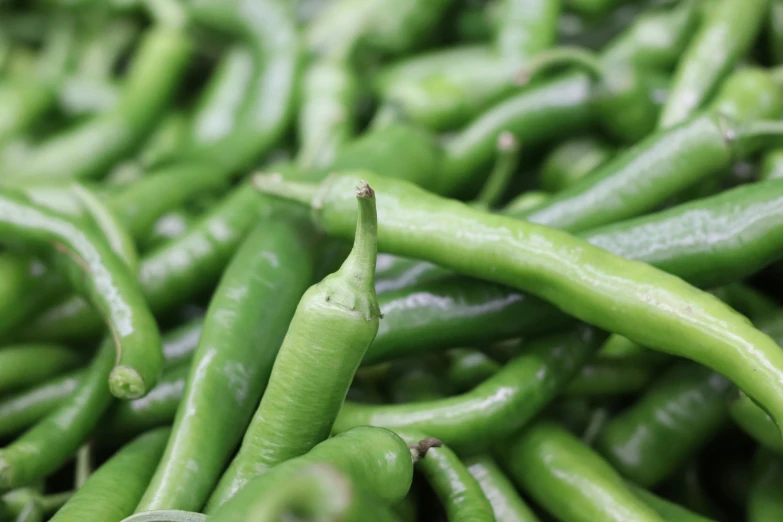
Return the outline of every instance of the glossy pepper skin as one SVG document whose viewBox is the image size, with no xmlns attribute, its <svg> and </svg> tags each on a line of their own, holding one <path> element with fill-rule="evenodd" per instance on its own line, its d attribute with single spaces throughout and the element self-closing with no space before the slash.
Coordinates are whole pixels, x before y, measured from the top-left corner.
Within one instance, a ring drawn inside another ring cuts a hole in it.
<svg viewBox="0 0 783 522">
<path fill-rule="evenodd" d="M 540 421 L 518 434 L 496 449 L 501 465 L 506 469 L 513 480 L 540 505 L 563 522 L 664 522 L 662 518 L 629 490 L 620 476 L 610 465 L 577 438 L 555 424 L 545 421 Z"/>
<path fill-rule="evenodd" d="M 312 239 L 300 223 L 277 218 L 260 223 L 243 243 L 223 275 L 209 307 L 182 401 L 178 409 L 169 443 L 149 486 L 137 508 L 137 512 L 171 509 L 195 511 L 201 508 L 240 439 L 269 377 L 274 360 L 298 301 L 310 280 Z M 202 435 L 213 426 L 222 426 L 211 438 Z M 274 307 L 263 306 L 271 298 L 278 304 Z"/>
<path fill-rule="evenodd" d="M 97 425 L 101 416 L 111 403 L 112 397 L 107 384 L 108 377 L 114 363 L 115 353 L 111 342 L 105 341 L 99 349 L 86 373 L 84 378 L 70 397 L 45 417 L 0 451 L 0 489 L 20 487 L 50 475 L 75 454 L 77 450 L 87 439 Z"/>
<path fill-rule="evenodd" d="M 753 478 L 747 506 L 747 522 L 772 522 L 783 518 L 783 503 L 780 498 L 779 493 L 783 483 L 783 457 L 773 453 L 766 449 L 760 447 L 753 460 Z"/>
<path fill-rule="evenodd" d="M 772 74 L 762 68 L 754 67 L 745 67 L 734 72 L 723 81 L 714 97 L 708 104 L 708 108 L 736 121 L 751 121 L 759 119 L 777 119 L 783 115 L 783 90 Z"/>
<path fill-rule="evenodd" d="M 26 183 L 76 178 L 83 180 L 103 176 L 114 161 L 131 150 L 154 123 L 174 92 L 181 74 L 188 62 L 191 48 L 190 41 L 179 28 L 160 26 L 150 29 L 143 40 L 131 67 L 118 105 L 114 110 L 56 136 L 40 145 L 21 165 L 6 165 L 2 167 L 5 183 Z"/>
<path fill-rule="evenodd" d="M 172 309 L 214 285 L 242 241 L 257 221 L 270 215 L 270 206 L 259 199 L 250 187 L 243 185 L 233 190 L 207 213 L 187 232 L 175 240 L 149 252 L 141 260 L 138 275 L 138 280 L 145 298 L 153 312 L 159 314 Z M 79 340 L 99 335 L 101 328 L 100 318 L 82 298 L 71 298 L 43 312 L 24 328 L 23 338 Z"/>
<path fill-rule="evenodd" d="M 545 333 L 569 323 L 569 319 L 547 303 L 497 285 L 491 285 L 479 280 L 451 277 L 379 295 L 379 302 L 384 318 L 379 327 L 378 334 L 363 359 L 363 364 L 372 364 L 388 360 L 456 346 L 504 340 L 515 336 L 520 332 L 533 336 L 540 333 Z"/>
<path fill-rule="evenodd" d="M 54 345 L 18 345 L 3 347 L 0 351 L 0 395 L 23 388 L 28 388 L 62 374 L 81 365 L 84 359 L 79 353 L 66 347 Z"/>
<path fill-rule="evenodd" d="M 246 492 L 239 492 L 237 499 L 229 502 L 226 508 L 213 515 L 210 520 L 229 522 L 240 520 L 253 520 L 257 522 L 273 522 L 290 516 L 325 517 L 346 522 L 362 522 L 368 520 L 379 522 L 394 522 L 398 520 L 382 502 L 365 492 L 360 485 L 346 474 L 324 464 L 313 464 L 302 469 L 296 474 L 260 490 L 253 489 Z"/>
<path fill-rule="evenodd" d="M 6 238 L 28 244 L 45 251 L 55 251 L 54 257 L 76 289 L 85 296 L 104 316 L 117 350 L 117 361 L 109 379 L 112 393 L 121 398 L 136 398 L 144 395 L 155 383 L 161 370 L 163 358 L 157 325 L 130 271 L 101 238 L 58 214 L 33 204 L 10 191 L 0 195 L 0 229 Z"/>
<path fill-rule="evenodd" d="M 239 172 L 252 166 L 255 161 L 277 143 L 292 121 L 302 50 L 294 18 L 293 5 L 282 0 L 233 0 L 229 1 L 199 0 L 188 5 L 188 11 L 197 21 L 240 38 L 247 46 L 253 58 L 254 70 L 231 132 L 219 132 L 206 128 L 202 131 L 212 136 L 205 145 L 196 144 L 189 150 L 183 151 L 183 156 L 216 164 L 227 172 Z M 231 89 L 237 75 L 226 74 L 221 77 L 223 89 Z"/>
<path fill-rule="evenodd" d="M 521 498 L 513 485 L 493 459 L 487 454 L 466 459 L 465 464 L 469 473 L 474 477 L 492 506 L 495 519 L 502 522 L 538 522 L 538 518 Z"/>
<path fill-rule="evenodd" d="M 424 402 L 396 405 L 370 405 L 345 403 L 334 425 L 334 432 L 342 432 L 355 426 L 370 425 L 426 433 L 442 441 L 460 453 L 482 451 L 499 439 L 512 433 L 533 417 L 557 395 L 599 344 L 598 334 L 589 329 L 581 329 L 562 334 L 557 334 L 534 341 L 526 350 L 504 366 L 499 372 L 470 391 L 456 396 Z"/>
<path fill-rule="evenodd" d="M 679 279 L 647 265 L 623 259 L 563 232 L 502 216 L 480 213 L 461 203 L 440 198 L 405 182 L 376 177 L 369 173 L 335 173 L 318 187 L 280 182 L 277 178 L 257 177 L 254 184 L 265 192 L 295 199 L 315 207 L 314 220 L 332 236 L 351 237 L 356 212 L 341 194 L 360 179 L 373 183 L 378 194 L 379 249 L 399 255 L 417 257 L 465 274 L 490 280 L 528 291 L 551 302 L 570 315 L 659 351 L 690 358 L 726 376 L 765 407 L 779 423 L 783 423 L 783 354 L 771 338 L 754 328 L 748 320 L 711 295 L 696 289 Z"/>
<path fill-rule="evenodd" d="M 436 439 L 426 438 L 415 432 L 401 432 L 401 436 L 408 442 L 416 459 L 415 468 L 427 481 L 438 497 L 449 522 L 496 522 L 492 506 L 478 482 L 459 458 L 456 453 Z M 418 445 L 415 439 L 419 439 Z"/>
<path fill-rule="evenodd" d="M 359 211 L 353 248 L 339 270 L 308 289 L 300 300 L 274 362 L 268 384 L 257 409 L 245 433 L 239 450 L 211 495 L 210 509 L 214 509 L 229 499 L 251 479 L 280 463 L 303 454 L 328 437 L 359 364 L 378 330 L 380 312 L 374 286 L 374 276 L 377 251 L 377 223 L 374 192 L 369 185 L 362 183 L 355 190 Z M 329 373 L 324 376 L 324 368 L 329 368 Z"/>
<path fill-rule="evenodd" d="M 447 130 L 457 128 L 470 120 L 493 103 L 512 94 L 514 90 L 513 76 L 517 68 L 533 55 L 550 47 L 555 42 L 558 18 L 561 8 L 561 0 L 501 0 L 492 5 L 493 45 L 469 45 L 426 53 L 394 63 L 381 70 L 374 81 L 374 91 L 384 101 L 380 113 L 391 110 L 402 112 L 404 117 L 433 130 Z"/>
<path fill-rule="evenodd" d="M 672 81 L 672 87 L 666 102 L 658 124 L 660 128 L 668 128 L 684 121 L 696 112 L 707 100 L 721 81 L 741 57 L 750 49 L 760 29 L 769 7 L 769 0 L 719 0 L 699 28 L 680 59 Z"/>
<path fill-rule="evenodd" d="M 722 427 L 728 418 L 728 413 L 725 405 L 731 386 L 726 379 L 704 368 L 688 363 L 683 363 L 672 368 L 663 374 L 644 394 L 638 401 L 606 424 L 601 431 L 597 443 L 599 450 L 619 472 L 642 487 L 654 487 L 673 473 Z"/>
<path fill-rule="evenodd" d="M 52 517 L 51 522 L 76 522 L 88 520 L 118 520 L 131 515 L 148 482 L 163 451 L 169 432 L 167 428 L 146 432 L 122 448 L 109 460 L 99 468 L 66 504 Z"/>
<path fill-rule="evenodd" d="M 413 463 L 410 448 L 397 434 L 385 429 L 363 426 L 335 436 L 320 443 L 307 453 L 280 464 L 265 474 L 255 478 L 230 501 L 219 507 L 208 504 L 205 512 L 210 516 L 214 516 L 218 519 L 233 510 L 233 506 L 242 505 L 253 491 L 261 491 L 270 485 L 299 473 L 308 466 L 316 463 L 330 465 L 359 483 L 365 491 L 378 497 L 382 502 L 390 504 L 395 503 L 403 499 L 410 489 L 413 475 Z"/>
<path fill-rule="evenodd" d="M 197 347 L 203 323 L 200 318 L 166 333 L 162 338 L 165 371 L 158 383 L 145 397 L 115 404 L 104 419 L 105 430 L 125 437 L 137 434 L 156 426 L 170 423 L 173 419 L 182 396 L 189 363 Z M 85 378 L 86 370 L 79 370 L 51 380 L 4 398 L 0 403 L 0 437 L 16 434 L 34 424 L 67 400 Z"/>
<path fill-rule="evenodd" d="M 719 115 L 709 114 L 687 121 L 677 126 L 651 135 L 634 148 L 622 154 L 567 189 L 555 195 L 544 205 L 517 216 L 528 221 L 573 232 L 580 231 L 638 216 L 657 207 L 667 198 L 701 181 L 719 173 L 729 166 L 739 151 L 746 154 L 766 145 L 764 138 L 759 140 L 754 127 L 761 127 L 754 123 L 734 125 Z"/>
</svg>

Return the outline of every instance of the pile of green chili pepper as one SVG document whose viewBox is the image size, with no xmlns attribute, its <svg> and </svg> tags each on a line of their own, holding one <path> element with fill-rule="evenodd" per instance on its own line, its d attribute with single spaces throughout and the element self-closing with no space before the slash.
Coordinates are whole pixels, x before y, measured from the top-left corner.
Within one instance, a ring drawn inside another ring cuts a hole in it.
<svg viewBox="0 0 783 522">
<path fill-rule="evenodd" d="M 0 522 L 783 522 L 783 0 L 9 0 L 0 3 Z"/>
</svg>

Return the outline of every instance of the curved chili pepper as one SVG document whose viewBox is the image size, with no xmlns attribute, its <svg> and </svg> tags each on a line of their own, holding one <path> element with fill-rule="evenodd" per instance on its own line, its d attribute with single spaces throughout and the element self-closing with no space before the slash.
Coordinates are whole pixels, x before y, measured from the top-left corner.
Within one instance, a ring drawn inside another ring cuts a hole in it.
<svg viewBox="0 0 783 522">
<path fill-rule="evenodd" d="M 733 124 L 718 115 L 708 114 L 649 136 L 633 149 L 622 154 L 569 188 L 555 195 L 544 205 L 517 217 L 536 223 L 569 231 L 579 231 L 637 216 L 658 206 L 667 198 L 702 180 L 721 172 L 729 166 L 737 154 L 749 154 L 774 144 L 775 125 L 764 122 Z"/>
<path fill-rule="evenodd" d="M 555 335 L 535 341 L 525 351 L 503 367 L 498 373 L 469 392 L 449 398 L 418 403 L 397 405 L 365 405 L 345 403 L 333 427 L 334 432 L 341 432 L 355 426 L 372 425 L 404 430 L 413 430 L 429 434 L 461 452 L 477 452 L 487 448 L 494 442 L 516 430 L 541 410 L 567 383 L 599 343 L 598 335 L 588 329 Z"/>
<path fill-rule="evenodd" d="M 570 433 L 550 422 L 540 421 L 496 449 L 501 464 L 508 472 L 512 479 L 540 505 L 564 522 L 627 521 L 664 522 L 661 517 L 631 492 L 620 477 L 610 465 Z"/>
<path fill-rule="evenodd" d="M 35 385 L 73 369 L 84 362 L 84 357 L 77 352 L 66 347 L 55 345 L 16 345 L 0 348 L 0 393 L 5 393 L 22 388 L 31 387 Z"/>
<path fill-rule="evenodd" d="M 521 498 L 511 482 L 490 456 L 482 455 L 464 460 L 468 471 L 476 480 L 492 506 L 493 512 L 497 520 L 507 522 L 538 522 L 538 518 Z"/>
<path fill-rule="evenodd" d="M 239 520 L 252 520 L 256 522 L 272 522 L 283 519 L 288 516 L 327 517 L 345 522 L 362 522 L 369 520 L 380 522 L 394 522 L 398 520 L 383 503 L 364 492 L 362 488 L 345 474 L 330 466 L 319 464 L 313 464 L 302 469 L 296 474 L 260 489 L 254 488 L 250 491 L 238 493 L 237 499 L 229 502 L 226 507 L 212 515 L 209 520 L 229 522 Z"/>
<path fill-rule="evenodd" d="M 162 452 L 169 433 L 169 429 L 159 429 L 142 435 L 124 447 L 94 473 L 64 506 L 56 513 L 50 522 L 79 522 L 87 520 L 118 520 L 131 514 L 147 483 Z"/>
<path fill-rule="evenodd" d="M 783 423 L 783 353 L 771 338 L 756 329 L 744 318 L 713 296 L 698 290 L 679 279 L 647 265 L 626 260 L 560 231 L 474 210 L 461 203 L 441 198 L 402 181 L 377 177 L 369 173 L 361 173 L 368 183 L 375 183 L 379 201 L 379 249 L 392 253 L 420 258 L 459 272 L 527 290 L 551 302 L 570 315 L 657 350 L 690 358 L 725 375 L 766 408 L 779 423 Z M 264 192 L 315 206 L 313 217 L 330 235 L 346 238 L 353 234 L 351 225 L 357 216 L 341 193 L 361 179 L 356 174 L 334 173 L 318 187 L 282 181 L 278 176 L 254 178 L 255 185 Z"/>
<path fill-rule="evenodd" d="M 146 301 L 154 313 L 168 311 L 214 284 L 248 232 L 259 219 L 270 216 L 271 207 L 258 200 L 251 187 L 243 185 L 233 191 L 205 215 L 186 233 L 175 240 L 148 253 L 141 260 L 138 278 Z M 100 334 L 101 325 L 100 318 L 83 299 L 71 298 L 39 315 L 25 328 L 23 336 L 36 339 L 82 339 Z"/>
<path fill-rule="evenodd" d="M 149 30 L 144 39 L 128 74 L 123 92 L 116 109 L 54 137 L 37 148 L 32 156 L 25 158 L 23 165 L 3 166 L 4 176 L 2 182 L 27 184 L 33 182 L 75 178 L 93 178 L 103 176 L 111 164 L 129 151 L 152 125 L 172 95 L 190 55 L 190 42 L 178 28 L 160 26 Z"/>
<path fill-rule="evenodd" d="M 218 506 L 210 502 L 204 511 L 218 520 L 238 506 L 245 505 L 249 497 L 257 491 L 297 474 L 310 465 L 318 463 L 332 466 L 359 483 L 366 492 L 374 495 L 383 502 L 390 504 L 402 500 L 410 489 L 413 473 L 413 461 L 411 451 L 401 438 L 389 430 L 366 426 L 362 426 L 345 432 L 320 443 L 307 453 L 280 464 L 265 474 L 255 478 L 230 501 Z"/>
<path fill-rule="evenodd" d="M 241 438 L 268 380 L 277 353 L 297 303 L 310 281 L 312 267 L 309 231 L 298 222 L 279 219 L 262 222 L 244 242 L 224 274 L 209 307 L 182 401 L 178 408 L 171 437 L 159 466 L 136 512 L 166 509 L 198 510 L 202 507 Z M 223 427 L 211 437 L 203 437 L 205 427 L 220 423 Z M 264 306 L 271 298 L 277 303 L 274 307 Z"/>
<path fill-rule="evenodd" d="M 213 508 L 225 502 L 253 478 L 280 463 L 309 451 L 314 445 L 328 437 L 355 373 L 369 345 L 377 334 L 380 312 L 374 288 L 374 277 L 377 248 L 377 223 L 374 192 L 369 185 L 362 183 L 355 188 L 359 211 L 353 248 L 340 269 L 306 291 L 300 300 L 274 362 L 268 384 L 258 407 L 245 433 L 239 450 L 212 493 L 210 501 Z M 328 379 L 323 376 L 323 367 L 330 367 Z"/>
<path fill-rule="evenodd" d="M 726 379 L 704 368 L 685 363 L 674 367 L 662 375 L 638 401 L 606 424 L 598 438 L 598 449 L 613 465 L 621 473 L 643 487 L 651 487 L 659 483 L 676 470 L 726 422 L 728 415 L 725 404 L 730 385 Z"/>
<path fill-rule="evenodd" d="M 0 197 L 0 224 L 7 238 L 14 238 L 43 249 L 57 251 L 56 258 L 64 261 L 63 267 L 72 284 L 83 293 L 105 317 L 117 350 L 116 367 L 112 370 L 109 383 L 113 394 L 121 398 L 136 398 L 143 395 L 153 386 L 160 373 L 162 362 L 159 334 L 155 321 L 127 267 L 101 240 L 55 213 L 29 203 L 17 195 L 6 193 Z"/>
<path fill-rule="evenodd" d="M 698 110 L 713 92 L 721 80 L 752 45 L 760 29 L 769 5 L 768 0 L 719 0 L 690 42 L 679 61 L 673 80 L 671 90 L 665 104 L 658 124 L 660 128 L 668 128 L 683 122 Z"/>
</svg>

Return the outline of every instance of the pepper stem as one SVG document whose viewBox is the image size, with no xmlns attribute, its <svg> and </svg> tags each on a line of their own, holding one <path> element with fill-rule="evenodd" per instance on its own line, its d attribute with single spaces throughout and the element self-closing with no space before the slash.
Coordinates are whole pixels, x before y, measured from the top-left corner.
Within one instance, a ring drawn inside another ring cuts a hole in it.
<svg viewBox="0 0 783 522">
<path fill-rule="evenodd" d="M 593 52 L 577 47 L 570 47 L 566 46 L 546 51 L 541 53 L 534 57 L 530 63 L 517 72 L 514 78 L 514 82 L 518 85 L 523 86 L 528 84 L 534 77 L 543 72 L 556 67 L 569 66 L 575 66 L 586 70 L 588 74 L 595 78 L 603 76 L 603 68 L 600 60 Z"/>
<path fill-rule="evenodd" d="M 497 155 L 493 169 L 474 202 L 478 206 L 489 208 L 497 204 L 505 191 L 512 177 L 518 161 L 520 148 L 519 143 L 513 134 L 504 130 L 499 136 L 497 142 Z"/>
<path fill-rule="evenodd" d="M 253 176 L 251 182 L 254 188 L 264 194 L 300 203 L 310 207 L 313 203 L 313 199 L 316 193 L 318 185 L 304 182 L 300 182 L 285 180 L 281 174 L 277 173 L 260 173 Z"/>
<path fill-rule="evenodd" d="M 755 153 L 763 149 L 779 147 L 783 146 L 783 121 L 762 120 L 748 123 L 740 126 L 734 131 L 729 130 L 726 137 L 729 141 L 733 143 L 733 150 L 736 155 L 741 158 Z"/>
<path fill-rule="evenodd" d="M 374 284 L 377 254 L 377 217 L 375 193 L 366 182 L 361 181 L 360 186 L 356 188 L 356 196 L 359 210 L 353 247 L 340 269 L 341 272 L 348 272 L 353 276 L 352 280 L 374 292 Z"/>
</svg>

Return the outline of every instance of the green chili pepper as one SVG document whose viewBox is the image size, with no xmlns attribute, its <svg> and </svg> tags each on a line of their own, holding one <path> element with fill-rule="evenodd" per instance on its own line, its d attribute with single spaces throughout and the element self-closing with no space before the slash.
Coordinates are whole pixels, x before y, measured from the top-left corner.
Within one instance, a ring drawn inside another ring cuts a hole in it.
<svg viewBox="0 0 783 522">
<path fill-rule="evenodd" d="M 379 249 L 395 254 L 420 258 L 459 272 L 527 290 L 551 302 L 574 317 L 626 337 L 644 346 L 675 355 L 685 356 L 720 372 L 765 407 L 779 423 L 783 423 L 783 374 L 783 353 L 771 338 L 755 329 L 748 321 L 716 298 L 650 266 L 626 260 L 560 231 L 474 210 L 461 203 L 440 198 L 403 181 L 381 178 L 365 172 L 361 174 L 333 174 L 318 187 L 281 181 L 278 177 L 256 177 L 254 183 L 264 192 L 316 206 L 313 217 L 328 234 L 350 238 L 356 213 L 341 193 L 361 179 L 375 184 L 379 199 Z"/>
<path fill-rule="evenodd" d="M 138 278 L 145 298 L 153 312 L 157 314 L 169 310 L 195 296 L 215 283 L 233 254 L 254 224 L 259 220 L 269 216 L 270 207 L 260 202 L 251 187 L 244 185 L 233 191 L 197 222 L 189 231 L 172 242 L 150 252 L 141 259 Z M 99 334 L 101 329 L 100 317 L 81 298 L 71 298 L 41 314 L 27 325 L 22 336 L 40 340 L 49 339 L 78 340 Z"/>
<path fill-rule="evenodd" d="M 610 465 L 570 433 L 550 422 L 540 421 L 502 445 L 495 447 L 500 462 L 514 481 L 540 505 L 563 522 L 636 521 L 664 522 L 660 516 L 632 493 Z"/>
<path fill-rule="evenodd" d="M 763 448 L 759 448 L 753 460 L 753 479 L 747 509 L 747 522 L 772 522 L 783 518 L 783 503 L 778 495 L 783 484 L 783 461 L 781 457 Z"/>
<path fill-rule="evenodd" d="M 279 463 L 307 452 L 316 444 L 327 438 L 355 373 L 369 345 L 377 333 L 380 313 L 374 287 L 377 223 L 374 192 L 369 185 L 362 183 L 355 190 L 359 211 L 353 249 L 339 270 L 310 288 L 300 300 L 272 369 L 268 384 L 258 408 L 244 436 L 240 449 L 213 492 L 210 501 L 213 508 L 225 502 L 254 477 Z M 323 374 L 324 366 L 331 368 L 328 377 Z"/>
<path fill-rule="evenodd" d="M 634 148 L 620 155 L 567 189 L 553 196 L 548 203 L 518 217 L 537 223 L 570 231 L 579 231 L 634 217 L 656 208 L 668 198 L 697 183 L 721 172 L 729 166 L 737 153 L 748 154 L 772 144 L 776 132 L 767 121 L 735 125 L 716 115 L 708 114 L 685 122 L 675 127 L 651 135 Z"/>
<path fill-rule="evenodd" d="M 150 30 L 146 35 L 128 74 L 123 92 L 116 109 L 56 136 L 38 147 L 31 157 L 26 158 L 22 165 L 7 165 L 3 167 L 5 182 L 28 184 L 32 182 L 74 178 L 94 178 L 103 175 L 112 163 L 131 149 L 151 126 L 173 93 L 180 75 L 190 56 L 190 43 L 179 29 L 160 25 Z"/>
<path fill-rule="evenodd" d="M 183 399 L 178 409 L 171 437 L 163 458 L 136 512 L 172 509 L 194 511 L 201 508 L 240 439 L 263 390 L 297 302 L 309 283 L 312 270 L 310 238 L 307 229 L 297 222 L 275 219 L 262 222 L 245 241 L 224 274 L 209 307 L 198 347 L 193 360 Z M 209 437 L 202 436 L 207 426 L 222 426 Z M 275 299 L 275 307 L 265 306 L 269 299 Z"/>
<path fill-rule="evenodd" d="M 434 436 L 458 451 L 475 453 L 487 448 L 496 441 L 521 427 L 558 394 L 599 343 L 599 336 L 589 329 L 555 335 L 535 341 L 526 350 L 504 366 L 498 373 L 469 392 L 449 398 L 411 404 L 395 405 L 365 405 L 345 403 L 333 427 L 335 432 L 341 432 L 355 426 L 372 425 L 404 430 L 415 430 Z"/>
<path fill-rule="evenodd" d="M 298 127 L 299 149 L 296 162 L 300 168 L 306 169 L 319 168 L 331 164 L 342 146 L 354 137 L 356 124 L 356 108 L 359 95 L 359 83 L 356 73 L 352 71 L 348 64 L 323 59 L 315 62 L 308 67 L 302 81 L 302 105 L 300 109 Z"/>
<path fill-rule="evenodd" d="M 145 397 L 116 404 L 105 423 L 107 431 L 120 434 L 130 433 L 134 434 L 142 432 L 146 428 L 168 423 L 172 421 L 183 392 L 189 362 L 197 347 L 203 324 L 202 320 L 198 319 L 166 333 L 162 338 L 165 372 L 158 383 Z M 0 437 L 15 434 L 39 421 L 65 401 L 83 381 L 85 372 L 80 370 L 62 376 L 8 397 L 0 402 Z"/>
<path fill-rule="evenodd" d="M 204 512 L 218 520 L 237 507 L 245 506 L 248 498 L 260 491 L 287 478 L 298 474 L 312 464 L 325 464 L 333 467 L 361 485 L 365 492 L 374 495 L 384 502 L 390 504 L 402 500 L 408 492 L 412 483 L 413 467 L 411 451 L 402 439 L 392 432 L 384 429 L 364 426 L 347 431 L 320 443 L 306 454 L 289 460 L 276 466 L 265 474 L 253 479 L 229 501 L 217 506 L 211 499 Z"/>
<path fill-rule="evenodd" d="M 548 192 L 557 192 L 569 187 L 589 173 L 606 162 L 613 156 L 614 152 L 610 145 L 601 139 L 591 136 L 584 136 L 565 141 L 552 150 L 547 156 L 542 165 L 539 175 L 539 183 L 542 189 Z M 512 213 L 507 207 L 504 211 Z"/>
<path fill-rule="evenodd" d="M 461 348 L 455 348 L 447 351 L 445 355 L 447 360 L 446 375 L 447 380 L 459 391 L 463 391 L 471 389 L 496 374 L 502 368 L 501 364 L 492 359 L 481 351 Z"/>
<path fill-rule="evenodd" d="M 679 61 L 675 72 L 671 89 L 659 121 L 659 128 L 668 128 L 685 121 L 704 104 L 723 78 L 737 62 L 751 47 L 760 29 L 769 5 L 768 0 L 719 0 L 690 42 Z"/>
<path fill-rule="evenodd" d="M 597 356 L 583 366 L 564 390 L 564 395 L 584 396 L 588 397 L 605 396 L 628 395 L 640 392 L 648 384 L 653 380 L 658 372 L 658 368 L 653 365 L 642 365 L 635 361 L 619 361 L 607 360 Z"/>
<path fill-rule="evenodd" d="M 449 384 L 444 378 L 438 367 L 438 361 L 430 359 L 419 359 L 411 361 L 406 360 L 390 365 L 383 386 L 387 397 L 393 403 L 397 404 L 428 401 L 442 398 L 450 395 L 451 391 Z M 347 399 L 356 402 L 351 397 Z"/>
<path fill-rule="evenodd" d="M 55 522 L 73 522 L 89 520 L 118 520 L 131 514 L 153 472 L 162 452 L 169 433 L 169 429 L 160 429 L 140 436 L 119 451 L 93 474 L 84 485 L 56 514 L 50 521 Z"/>
<path fill-rule="evenodd" d="M 81 365 L 84 361 L 83 355 L 65 347 L 54 345 L 17 345 L 0 348 L 0 393 L 5 393 L 19 389 L 33 386 Z"/>
<path fill-rule="evenodd" d="M 437 439 L 429 437 L 425 438 L 414 432 L 404 432 L 400 434 L 410 445 L 417 469 L 425 478 L 440 500 L 449 522 L 495 522 L 495 518 L 492 505 L 485 495 L 478 481 L 468 470 L 466 466 L 452 450 L 444 445 Z"/>
<path fill-rule="evenodd" d="M 234 125 L 204 125 L 198 132 L 205 136 L 207 143 L 194 143 L 191 148 L 182 152 L 181 156 L 215 165 L 229 173 L 240 172 L 252 166 L 257 159 L 271 149 L 286 131 L 293 117 L 296 84 L 301 58 L 301 48 L 294 20 L 293 5 L 281 0 L 234 0 L 230 1 L 200 0 L 189 4 L 188 9 L 194 19 L 243 39 L 252 55 L 255 73 L 246 84 L 244 65 L 239 65 L 240 71 L 234 71 L 228 62 L 221 68 L 210 91 L 217 96 L 226 90 L 233 91 L 237 85 L 247 85 L 240 109 L 232 101 L 219 98 L 205 102 L 208 107 L 213 107 L 218 113 L 235 121 Z"/>
<path fill-rule="evenodd" d="M 335 520 L 350 522 L 362 522 L 370 519 L 379 522 L 393 522 L 398 519 L 379 501 L 368 495 L 344 473 L 338 471 L 332 467 L 320 464 L 313 464 L 302 469 L 295 475 L 286 478 L 262 490 L 240 491 L 236 497 L 208 519 L 216 521 L 274 522 L 289 517 L 330 517 Z"/>
<path fill-rule="evenodd" d="M 127 439 L 154 428 L 171 424 L 184 394 L 187 378 L 190 370 L 188 365 L 182 365 L 165 372 L 155 387 L 144 397 L 130 401 L 124 401 L 113 405 L 101 422 L 99 435 L 103 440 L 115 442 Z"/>
<path fill-rule="evenodd" d="M 476 480 L 492 506 L 495 519 L 502 522 L 538 522 L 538 518 L 521 498 L 510 481 L 490 456 L 484 455 L 470 458 L 465 461 L 468 471 Z"/>
<path fill-rule="evenodd" d="M 100 417 L 110 404 L 112 398 L 106 383 L 115 359 L 114 347 L 108 339 L 102 345 L 92 362 L 83 380 L 73 394 L 53 411 L 9 445 L 0 450 L 0 489 L 17 487 L 45 477 L 56 470 L 72 456 L 87 438 L 99 421 Z"/>
<path fill-rule="evenodd" d="M 501 213 L 511 215 L 519 214 L 528 212 L 546 203 L 550 197 L 549 193 L 541 191 L 527 191 L 514 198 L 502 209 Z"/>
<path fill-rule="evenodd" d="M 650 487 L 659 483 L 676 470 L 716 433 L 726 422 L 728 415 L 725 404 L 730 385 L 724 378 L 704 368 L 687 363 L 682 363 L 665 372 L 637 402 L 607 423 L 598 439 L 599 450 L 613 465 L 621 473 L 643 487 Z"/>
<path fill-rule="evenodd" d="M 759 119 L 777 119 L 783 115 L 783 90 L 779 84 L 766 70 L 755 67 L 747 67 L 739 70 L 730 75 L 721 85 L 715 96 L 708 105 L 709 109 L 722 114 L 736 121 L 751 121 Z"/>
<path fill-rule="evenodd" d="M 253 52 L 245 45 L 235 45 L 223 54 L 200 96 L 190 122 L 188 142 L 188 146 L 193 147 L 204 146 L 226 138 L 239 123 L 246 94 L 252 87 L 257 73 Z"/>
<path fill-rule="evenodd" d="M 82 292 L 105 317 L 117 350 L 117 362 L 108 380 L 113 394 L 121 398 L 136 398 L 144 395 L 154 384 L 159 375 L 162 364 L 159 335 L 156 323 L 127 267 L 100 239 L 57 214 L 29 203 L 19 196 L 6 192 L 0 199 L 2 227 L 7 238 L 13 238 L 41 248 L 54 250 L 56 259 L 62 260 L 63 269 L 76 288 Z"/>
<path fill-rule="evenodd" d="M 523 332 L 528 335 L 551 332 L 571 321 L 544 302 L 505 288 L 480 281 L 452 277 L 379 295 L 379 304 L 384 317 L 380 324 L 378 334 L 362 360 L 365 365 L 429 351 L 450 348 L 461 344 L 466 345 L 504 340 Z"/>
<path fill-rule="evenodd" d="M 157 219 L 148 233 L 141 242 L 140 247 L 143 251 L 147 251 L 158 248 L 167 243 L 179 238 L 192 228 L 196 220 L 197 216 L 183 209 L 179 209 L 167 213 Z"/>
</svg>

